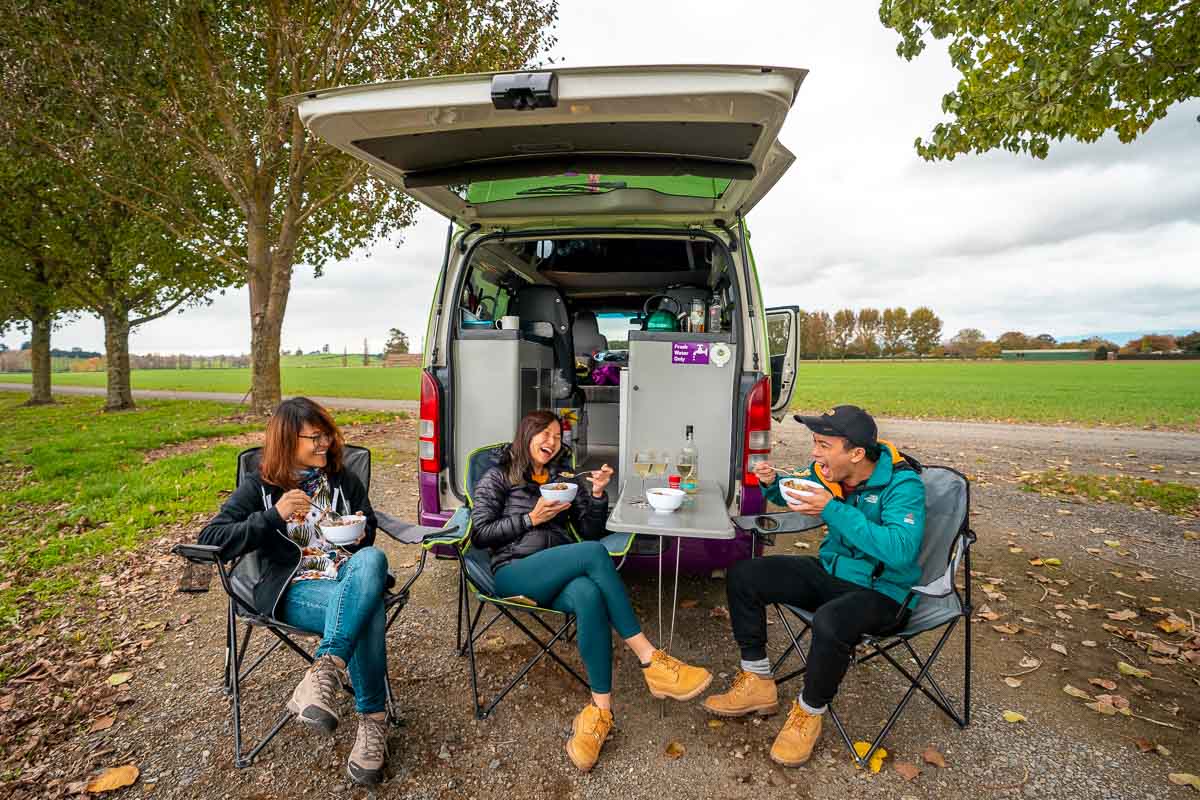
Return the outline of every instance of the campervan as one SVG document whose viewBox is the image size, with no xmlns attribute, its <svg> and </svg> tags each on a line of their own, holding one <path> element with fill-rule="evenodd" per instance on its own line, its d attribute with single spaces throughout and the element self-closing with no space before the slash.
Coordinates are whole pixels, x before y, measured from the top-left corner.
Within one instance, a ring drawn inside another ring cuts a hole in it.
<svg viewBox="0 0 1200 800">
<path fill-rule="evenodd" d="M 690 427 L 702 477 L 719 485 L 729 517 L 762 512 L 764 503 L 752 467 L 770 453 L 772 419 L 782 418 L 795 383 L 799 309 L 765 307 L 745 218 L 795 159 L 776 139 L 807 71 L 782 67 L 709 65 L 579 68 L 436 77 L 309 92 L 290 99 L 310 132 L 368 165 L 374 175 L 449 219 L 445 247 L 427 323 L 421 379 L 419 438 L 419 517 L 423 525 L 442 525 L 468 498 L 463 478 L 468 457 L 479 448 L 508 440 L 524 412 L 552 407 L 571 423 L 571 444 L 577 472 L 608 463 L 617 470 L 609 495 L 637 489 L 636 454 L 650 452 L 672 465 Z M 654 564 L 660 547 L 675 548 L 684 571 L 708 572 L 749 556 L 755 540 L 740 529 L 732 541 L 649 537 L 635 542 L 626 564 Z"/>
</svg>

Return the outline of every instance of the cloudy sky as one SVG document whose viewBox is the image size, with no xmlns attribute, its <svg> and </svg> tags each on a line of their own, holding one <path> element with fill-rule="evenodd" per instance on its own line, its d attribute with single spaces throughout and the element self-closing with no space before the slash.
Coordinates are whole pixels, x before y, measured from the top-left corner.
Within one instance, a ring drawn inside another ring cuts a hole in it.
<svg viewBox="0 0 1200 800">
<path fill-rule="evenodd" d="M 943 49 L 936 44 L 912 64 L 895 56 L 896 35 L 880 26 L 874 3 L 745 2 L 732 11 L 722 4 L 612 0 L 604 3 L 563 3 L 553 58 L 564 66 L 652 63 L 758 63 L 805 67 L 810 71 L 780 138 L 798 157 L 790 171 L 750 217 L 761 280 L 770 304 L 795 303 L 806 309 L 929 304 L 944 319 L 946 333 L 976 326 L 992 337 L 1010 328 L 1062 336 L 1098 331 L 1200 327 L 1200 100 L 1180 105 L 1136 143 L 1059 144 L 1045 161 L 997 153 L 930 165 L 916 156 L 911 143 L 941 118 L 940 98 L 957 80 Z M 392 326 L 420 339 L 442 252 L 446 223 L 429 211 L 403 236 L 328 268 L 320 280 L 298 266 L 283 336 L 284 347 L 360 351 L 365 337 L 377 351 Z M 249 348 L 248 303 L 244 289 L 218 297 L 212 305 L 150 323 L 132 337 L 133 352 L 233 353 Z M 58 332 L 55 346 L 102 349 L 102 326 L 87 317 Z M 16 347 L 22 337 L 10 334 L 4 341 Z M 354 307 L 354 315 L 329 312 Z"/>
</svg>

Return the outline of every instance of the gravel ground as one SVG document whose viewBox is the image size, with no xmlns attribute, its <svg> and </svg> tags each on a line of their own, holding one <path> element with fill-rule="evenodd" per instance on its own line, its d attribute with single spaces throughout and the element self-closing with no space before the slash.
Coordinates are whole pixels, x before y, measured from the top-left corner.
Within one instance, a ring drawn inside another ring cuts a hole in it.
<svg viewBox="0 0 1200 800">
<path fill-rule="evenodd" d="M 930 463 L 949 463 L 974 475 L 974 597 L 1023 631 L 1002 636 L 985 620 L 972 625 L 974 660 L 971 725 L 962 731 L 918 695 L 884 744 L 891 754 L 879 775 L 856 771 L 831 725 L 808 766 L 789 771 L 772 764 L 766 754 L 783 717 L 728 721 L 714 728 L 697 703 L 665 703 L 648 698 L 631 655 L 618 653 L 616 668 L 617 729 L 593 774 L 578 774 L 562 751 L 571 718 L 587 700 L 586 693 L 553 664 L 541 663 L 486 722 L 472 720 L 466 662 L 454 655 L 456 565 L 432 560 L 389 638 L 391 682 L 405 709 L 405 725 L 392 735 L 394 775 L 374 793 L 348 785 L 343 763 L 355 736 L 351 716 L 331 740 L 289 725 L 247 770 L 232 768 L 229 707 L 218 686 L 223 654 L 224 607 L 221 593 L 177 597 L 150 618 L 175 621 L 129 684 L 133 699 L 109 730 L 76 738 L 48 756 L 60 764 L 113 765 L 110 747 L 139 765 L 142 776 L 128 793 L 172 798 L 333 796 L 432 798 L 626 798 L 893 797 L 1185 798 L 1193 790 L 1168 784 L 1168 772 L 1200 772 L 1200 668 L 1181 664 L 1151 665 L 1143 651 L 1102 629 L 1107 609 L 1135 608 L 1140 619 L 1119 624 L 1152 631 L 1149 604 L 1200 611 L 1200 542 L 1184 538 L 1200 521 L 1108 504 L 1065 502 L 1022 492 L 1011 477 L 1040 458 L 1099 464 L 1131 451 L 1127 442 L 1066 428 L 1061 441 L 1045 439 L 1047 428 L 885 421 L 882 432 Z M 727 621 L 712 609 L 726 604 L 720 579 L 684 578 L 679 595 L 697 605 L 679 610 L 675 653 L 719 673 L 713 689 L 724 688 L 737 661 Z M 408 420 L 378 434 L 373 494 L 378 507 L 403 516 L 415 513 L 413 423 Z M 866 739 L 878 729 L 905 687 L 886 664 L 876 662 L 853 669 L 836 704 L 851 731 Z M 282 651 L 271 656 L 245 688 L 244 714 L 249 732 L 265 730 L 299 678 L 298 659 Z M 532 651 L 509 626 L 496 626 L 480 645 L 485 684 L 498 687 Z M 1122 716 L 1102 716 L 1061 691 L 1065 683 L 1084 688 L 1094 676 L 1115 679 L 1136 713 L 1180 729 Z M 1168 471 L 1195 469 L 1200 437 L 1171 434 L 1175 439 L 1153 458 Z M 776 463 L 803 463 L 808 443 L 801 428 L 790 421 L 777 429 Z M 940 658 L 939 680 L 952 696 L 961 697 L 962 628 Z M 631 594 L 650 634 L 655 606 L 653 577 L 629 576 Z M 816 536 L 780 537 L 775 552 L 815 553 Z M 1028 655 L 1041 662 L 1014 690 L 1001 681 Z M 389 545 L 389 559 L 398 574 L 410 570 L 418 551 Z M 1141 681 L 1116 674 L 1117 659 L 1150 668 L 1154 677 Z M 1103 604 L 1101 610 L 1068 609 L 1063 620 L 1053 606 L 1077 599 Z M 1142 754 L 1133 742 L 1141 736 L 1167 747 L 1171 755 Z M 898 760 L 920 765 L 922 774 L 908 782 L 891 766 Z M 922 762 L 921 753 L 932 746 L 946 757 L 944 770 Z M 1031 567 L 1034 557 L 1060 557 L 1059 569 Z M 663 753 L 671 741 L 684 745 L 683 756 L 672 760 Z M 1025 714 L 1027 722 L 1007 723 L 1000 715 L 1007 709 Z M 980 587 L 985 581 L 1007 599 L 986 599 Z M 782 649 L 782 626 L 772 626 L 772 648 Z M 1067 657 L 1050 650 L 1049 644 L 1065 644 Z M 917 648 L 925 652 L 934 644 L 928 634 Z M 1101 543 L 1120 539 L 1119 550 Z"/>
</svg>

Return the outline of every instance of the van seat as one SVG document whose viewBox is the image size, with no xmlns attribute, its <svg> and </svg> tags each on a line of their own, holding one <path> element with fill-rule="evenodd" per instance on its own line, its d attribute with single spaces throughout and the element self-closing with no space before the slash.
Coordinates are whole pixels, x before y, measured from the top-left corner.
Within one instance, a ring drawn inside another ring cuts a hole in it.
<svg viewBox="0 0 1200 800">
<path fill-rule="evenodd" d="M 589 311 L 581 311 L 576 313 L 573 325 L 574 355 L 579 356 L 594 356 L 596 352 L 608 349 L 608 339 L 600 334 L 597 319 L 594 313 Z"/>
</svg>

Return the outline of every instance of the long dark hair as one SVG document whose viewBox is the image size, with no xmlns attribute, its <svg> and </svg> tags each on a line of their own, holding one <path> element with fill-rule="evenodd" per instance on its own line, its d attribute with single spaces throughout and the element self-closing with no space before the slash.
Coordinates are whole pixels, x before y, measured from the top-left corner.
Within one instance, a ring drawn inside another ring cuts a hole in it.
<svg viewBox="0 0 1200 800">
<path fill-rule="evenodd" d="M 309 424 L 331 437 L 331 441 L 327 449 L 325 473 L 331 475 L 341 471 L 344 442 L 342 435 L 331 415 L 324 407 L 306 397 L 296 397 L 284 401 L 278 406 L 268 422 L 259 474 L 266 483 L 288 490 L 298 487 L 294 470 L 294 460 L 300 432 L 305 424 Z"/>
<path fill-rule="evenodd" d="M 516 486 L 529 480 L 532 475 L 534 464 L 530 454 L 530 441 L 551 424 L 559 424 L 561 430 L 561 423 L 554 412 L 546 410 L 536 410 L 528 413 L 520 420 L 513 440 L 509 447 L 509 462 L 506 469 L 506 477 L 510 485 Z"/>
</svg>

